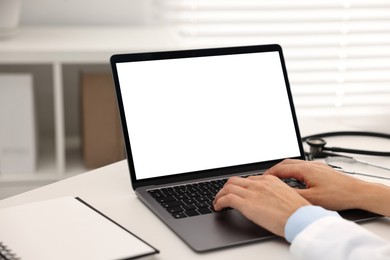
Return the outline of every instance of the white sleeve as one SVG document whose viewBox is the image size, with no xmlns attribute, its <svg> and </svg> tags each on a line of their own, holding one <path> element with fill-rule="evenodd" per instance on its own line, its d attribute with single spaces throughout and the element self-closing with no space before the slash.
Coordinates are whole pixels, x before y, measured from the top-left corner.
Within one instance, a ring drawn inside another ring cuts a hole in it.
<svg viewBox="0 0 390 260">
<path fill-rule="evenodd" d="M 293 259 L 314 259 L 318 260 L 341 259 L 365 260 L 390 259 L 390 242 L 383 239 L 368 231 L 357 224 L 338 217 L 330 216 L 319 219 L 312 223 L 299 233 L 292 242 L 290 249 Z"/>
</svg>

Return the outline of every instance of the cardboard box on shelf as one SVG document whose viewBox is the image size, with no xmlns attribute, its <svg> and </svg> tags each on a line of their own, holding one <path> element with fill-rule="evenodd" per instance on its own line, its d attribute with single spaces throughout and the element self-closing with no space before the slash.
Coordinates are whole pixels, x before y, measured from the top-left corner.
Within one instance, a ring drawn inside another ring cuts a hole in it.
<svg viewBox="0 0 390 260">
<path fill-rule="evenodd" d="M 111 74 L 107 73 L 103 73 L 83 72 L 81 76 L 81 83 L 82 133 L 83 155 L 86 168 L 92 169 L 116 162 L 125 158 L 125 154 L 123 138 L 114 87 Z"/>
</svg>

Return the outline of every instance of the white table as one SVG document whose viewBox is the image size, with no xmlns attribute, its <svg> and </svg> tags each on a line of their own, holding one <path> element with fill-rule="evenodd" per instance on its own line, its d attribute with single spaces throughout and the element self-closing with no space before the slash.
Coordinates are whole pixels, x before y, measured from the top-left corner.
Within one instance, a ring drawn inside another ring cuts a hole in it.
<svg viewBox="0 0 390 260">
<path fill-rule="evenodd" d="M 0 201 L 0 208 L 35 201 L 64 196 L 78 196 L 92 205 L 160 250 L 160 254 L 154 259 L 211 259 L 216 260 L 221 259 L 290 259 L 288 250 L 289 246 L 283 239 L 277 238 L 252 244 L 201 254 L 195 253 L 187 246 L 149 210 L 137 198 L 132 190 L 126 160 L 70 178 Z M 382 218 L 373 221 L 361 224 L 366 228 L 390 241 L 390 218 Z M 334 126 L 329 124 L 324 128 L 322 124 L 310 122 L 301 124 L 303 134 L 319 132 L 317 127 L 321 126 L 321 131 L 327 131 Z M 368 180 L 379 182 L 380 179 L 364 178 Z M 385 146 L 390 149 L 390 140 Z M 390 181 L 380 181 L 389 185 Z M 310 123 L 310 131 L 306 130 Z"/>
</svg>

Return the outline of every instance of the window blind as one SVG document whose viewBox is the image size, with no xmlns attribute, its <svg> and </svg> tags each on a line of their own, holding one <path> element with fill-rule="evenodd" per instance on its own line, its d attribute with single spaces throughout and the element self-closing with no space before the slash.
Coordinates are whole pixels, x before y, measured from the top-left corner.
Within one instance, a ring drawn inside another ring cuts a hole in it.
<svg viewBox="0 0 390 260">
<path fill-rule="evenodd" d="M 174 27 L 184 48 L 195 48 L 277 43 L 283 47 L 288 72 L 295 105 L 299 115 L 318 116 L 350 116 L 390 114 L 390 0 L 330 0 L 326 1 L 290 0 L 275 0 L 271 1 L 257 0 L 154 0 L 152 5 L 154 22 Z"/>
</svg>

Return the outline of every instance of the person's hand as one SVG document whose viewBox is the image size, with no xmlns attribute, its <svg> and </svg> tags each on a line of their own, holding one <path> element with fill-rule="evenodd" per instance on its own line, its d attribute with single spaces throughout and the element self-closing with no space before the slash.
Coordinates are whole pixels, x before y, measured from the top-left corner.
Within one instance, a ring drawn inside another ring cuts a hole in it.
<svg viewBox="0 0 390 260">
<path fill-rule="evenodd" d="M 302 181 L 306 184 L 307 189 L 297 190 L 296 191 L 311 203 L 332 210 L 341 210 L 355 208 L 362 208 L 362 199 L 359 194 L 364 193 L 367 183 L 347 175 L 339 172 L 332 168 L 320 162 L 296 160 L 288 159 L 274 166 L 264 173 L 264 175 L 272 175 L 281 178 L 293 178 Z"/>
<path fill-rule="evenodd" d="M 293 189 L 276 177 L 269 175 L 267 176 L 260 176 L 244 178 L 236 177 L 231 177 L 216 196 L 214 202 L 214 209 L 217 211 L 228 207 L 235 208 L 250 220 L 277 235 L 284 236 L 284 228 L 288 218 L 299 208 L 311 204 L 302 197 Z"/>
</svg>

